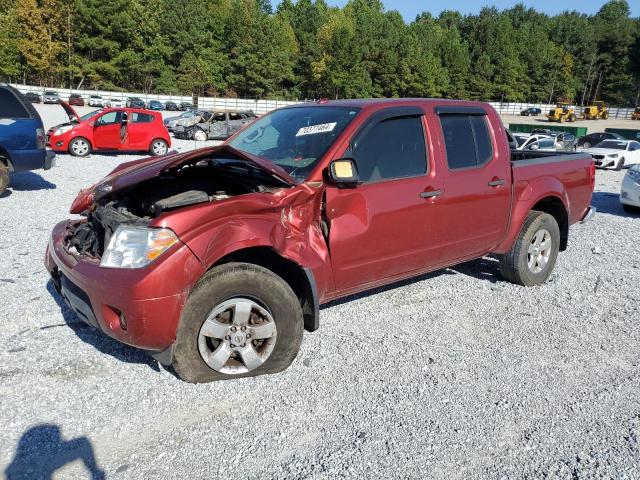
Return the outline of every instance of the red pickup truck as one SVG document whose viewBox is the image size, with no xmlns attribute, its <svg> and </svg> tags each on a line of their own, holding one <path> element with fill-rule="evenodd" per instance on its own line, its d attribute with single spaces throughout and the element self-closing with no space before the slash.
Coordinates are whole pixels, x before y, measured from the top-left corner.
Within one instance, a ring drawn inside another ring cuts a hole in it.
<svg viewBox="0 0 640 480">
<path fill-rule="evenodd" d="M 255 121 L 221 146 L 122 164 L 99 183 L 79 193 L 70 211 L 86 218 L 61 222 L 53 229 L 45 261 L 56 288 L 80 317 L 121 342 L 151 351 L 162 363 L 171 364 L 182 380 L 200 382 L 277 372 L 287 368 L 296 356 L 304 332 L 319 328 L 319 306 L 332 300 L 490 254 L 498 255 L 502 274 L 507 280 L 526 286 L 540 285 L 549 277 L 559 252 L 567 248 L 570 225 L 590 218 L 594 212 L 590 204 L 596 174 L 590 155 L 510 151 L 502 119 L 485 103 L 407 98 L 401 100 L 362 100 L 308 103 L 277 110 Z"/>
</svg>

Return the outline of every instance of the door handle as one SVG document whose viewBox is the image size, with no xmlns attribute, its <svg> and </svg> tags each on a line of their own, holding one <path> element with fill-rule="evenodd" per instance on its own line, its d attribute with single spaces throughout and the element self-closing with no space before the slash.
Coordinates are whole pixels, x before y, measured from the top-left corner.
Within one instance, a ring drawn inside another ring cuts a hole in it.
<svg viewBox="0 0 640 480">
<path fill-rule="evenodd" d="M 505 182 L 505 180 L 503 179 L 497 179 L 489 182 L 488 185 L 492 187 L 495 187 L 503 185 Z"/>
<path fill-rule="evenodd" d="M 420 193 L 420 197 L 423 198 L 433 198 L 438 196 L 443 193 L 442 190 L 433 190 L 431 191 L 427 191 Z"/>
</svg>

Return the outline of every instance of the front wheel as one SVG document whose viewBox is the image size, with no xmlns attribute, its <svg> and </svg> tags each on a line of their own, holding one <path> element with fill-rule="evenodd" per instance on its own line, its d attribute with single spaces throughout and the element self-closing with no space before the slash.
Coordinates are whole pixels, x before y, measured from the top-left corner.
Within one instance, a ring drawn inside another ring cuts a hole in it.
<svg viewBox="0 0 640 480">
<path fill-rule="evenodd" d="M 199 142 L 203 142 L 207 140 L 207 133 L 200 129 L 196 129 L 193 135 L 194 140 Z"/>
<path fill-rule="evenodd" d="M 3 194 L 8 187 L 9 183 L 9 169 L 7 165 L 0 159 L 0 195 Z"/>
<path fill-rule="evenodd" d="M 168 149 L 168 145 L 165 141 L 160 139 L 155 139 L 151 144 L 149 151 L 150 154 L 155 156 L 159 156 L 164 155 L 167 153 Z"/>
<path fill-rule="evenodd" d="M 79 137 L 72 140 L 69 144 L 69 153 L 74 156 L 85 157 L 91 153 L 91 146 L 89 142 L 85 138 Z"/>
<path fill-rule="evenodd" d="M 295 358 L 299 350 L 303 333 L 303 320 L 300 302 L 291 288 L 281 277 L 260 266 L 244 263 L 229 263 L 213 268 L 199 282 L 191 293 L 183 310 L 174 348 L 173 366 L 178 376 L 187 382 L 198 383 L 275 373 L 286 369 Z"/>
<path fill-rule="evenodd" d="M 500 258 L 500 270 L 503 277 L 511 282 L 526 286 L 533 286 L 542 284 L 547 280 L 554 268 L 558 255 L 560 243 L 560 233 L 558 225 L 553 216 L 539 211 L 532 211 L 528 215 L 517 239 L 511 250 Z"/>
</svg>

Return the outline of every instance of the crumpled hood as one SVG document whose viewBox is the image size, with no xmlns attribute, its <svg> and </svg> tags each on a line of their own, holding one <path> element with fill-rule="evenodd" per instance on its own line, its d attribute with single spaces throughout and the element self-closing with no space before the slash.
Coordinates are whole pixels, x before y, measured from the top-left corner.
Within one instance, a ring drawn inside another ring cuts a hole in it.
<svg viewBox="0 0 640 480">
<path fill-rule="evenodd" d="M 209 147 L 188 152 L 170 154 L 160 157 L 152 157 L 121 164 L 98 183 L 86 189 L 81 190 L 71 206 L 70 213 L 78 214 L 88 209 L 94 201 L 118 191 L 142 182 L 181 166 L 191 160 L 209 155 L 223 153 L 237 159 L 248 162 L 270 174 L 280 180 L 284 185 L 291 186 L 297 185 L 294 179 L 282 168 L 270 162 L 242 151 L 237 150 L 226 144 L 214 147 Z"/>
</svg>

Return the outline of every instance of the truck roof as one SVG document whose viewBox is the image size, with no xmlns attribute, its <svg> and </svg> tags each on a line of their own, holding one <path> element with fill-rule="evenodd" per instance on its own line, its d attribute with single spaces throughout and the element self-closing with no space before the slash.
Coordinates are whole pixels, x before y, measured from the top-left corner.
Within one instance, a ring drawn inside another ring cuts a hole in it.
<svg viewBox="0 0 640 480">
<path fill-rule="evenodd" d="M 322 100 L 315 102 L 307 102 L 289 106 L 284 108 L 296 108 L 307 107 L 311 105 L 332 106 L 337 106 L 349 108 L 363 108 L 384 105 L 396 105 L 400 106 L 405 105 L 412 105 L 421 104 L 425 105 L 434 104 L 442 105 L 444 104 L 466 106 L 474 106 L 487 105 L 487 102 L 459 100 L 455 100 L 435 98 L 377 98 L 373 99 L 355 99 L 333 100 Z"/>
</svg>

